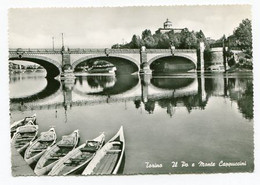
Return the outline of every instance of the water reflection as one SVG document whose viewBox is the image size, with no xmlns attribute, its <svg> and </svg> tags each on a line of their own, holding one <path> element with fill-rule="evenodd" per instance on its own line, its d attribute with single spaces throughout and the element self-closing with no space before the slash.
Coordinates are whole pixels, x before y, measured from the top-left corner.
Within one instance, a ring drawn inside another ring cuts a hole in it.
<svg viewBox="0 0 260 185">
<path fill-rule="evenodd" d="M 205 87 L 206 91 L 208 97 L 213 96 L 217 96 L 230 98 L 230 100 L 237 102 L 238 107 L 240 111 L 246 119 L 253 119 L 253 81 L 251 77 L 228 77 L 224 77 L 221 75 L 219 75 L 215 78 L 207 78 L 205 79 L 206 85 Z"/>
<path fill-rule="evenodd" d="M 144 110 L 149 114 L 153 114 L 156 110 L 157 106 L 165 110 L 165 111 L 170 117 L 174 116 L 177 107 L 185 107 L 188 113 L 190 113 L 195 109 L 205 110 L 208 102 L 211 97 L 224 97 L 236 102 L 240 111 L 246 119 L 253 119 L 253 91 L 252 78 L 239 77 L 219 75 L 208 76 L 200 75 L 193 77 L 184 77 L 182 76 L 170 78 L 163 78 L 147 76 L 139 77 L 136 75 L 115 76 L 96 76 L 78 77 L 75 81 L 62 83 L 62 88 L 60 88 L 61 84 L 59 81 L 48 79 L 46 87 L 34 94 L 24 97 L 10 98 L 11 106 L 16 103 L 21 104 L 33 102 L 37 104 L 37 100 L 42 100 L 43 103 L 47 98 L 50 99 L 55 93 L 63 97 L 63 102 L 56 102 L 56 106 L 63 106 L 65 110 L 74 106 L 85 106 L 88 101 L 99 103 L 104 103 L 120 101 L 133 101 L 136 109 L 141 109 L 143 104 Z M 17 83 L 24 80 L 24 78 L 20 79 L 16 77 L 11 79 L 10 83 Z M 74 98 L 77 94 L 82 98 L 78 100 Z M 40 78 L 37 77 L 32 79 L 37 82 Z M 106 96 L 106 99 L 102 100 L 102 96 Z M 45 108 L 51 108 L 47 104 Z M 34 91 L 33 86 L 31 91 Z"/>
<path fill-rule="evenodd" d="M 139 81 L 139 80 L 138 76 L 134 75 L 121 75 L 117 76 L 111 75 L 109 76 L 96 76 L 78 77 L 76 81 L 75 88 L 75 92 L 82 95 L 86 94 L 91 95 L 91 94 L 96 95 L 113 95 L 123 93 L 131 89 L 137 85 Z"/>
<path fill-rule="evenodd" d="M 159 88 L 166 89 L 176 89 L 185 87 L 189 85 L 193 82 L 194 82 L 195 78 L 152 78 L 151 83 L 155 86 Z"/>
<path fill-rule="evenodd" d="M 56 93 L 57 93 L 60 88 L 60 82 L 54 79 L 46 79 L 47 84 L 43 89 L 38 92 L 35 93 L 31 95 L 20 97 L 14 98 L 10 98 L 10 102 L 13 103 L 18 103 L 25 104 L 23 103 L 33 102 L 39 100 L 43 100 L 48 98 Z M 31 88 L 33 91 L 33 86 L 30 86 L 33 84 L 30 84 L 28 88 Z M 32 78 L 37 81 L 32 81 L 37 83 L 38 79 L 38 78 Z M 43 79 L 41 78 L 39 76 L 39 79 Z"/>
</svg>

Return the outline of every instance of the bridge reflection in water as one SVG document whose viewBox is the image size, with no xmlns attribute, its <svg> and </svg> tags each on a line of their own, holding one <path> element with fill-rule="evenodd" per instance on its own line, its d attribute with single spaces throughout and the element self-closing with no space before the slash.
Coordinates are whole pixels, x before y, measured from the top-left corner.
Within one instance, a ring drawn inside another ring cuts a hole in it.
<svg viewBox="0 0 260 185">
<path fill-rule="evenodd" d="M 61 83 L 55 80 L 47 80 L 47 85 L 40 91 L 34 94 L 25 97 L 11 98 L 11 110 L 41 109 L 49 109 L 52 107 L 67 106 L 78 106 L 90 104 L 110 103 L 114 102 L 131 101 L 140 100 L 145 103 L 150 99 L 159 99 L 163 97 L 172 97 L 184 95 L 197 94 L 198 92 L 198 81 L 195 75 L 187 79 L 163 79 L 157 78 L 151 80 L 151 76 L 146 76 L 140 77 L 137 75 L 130 75 L 128 76 L 121 75 L 117 76 L 95 76 L 79 77 L 73 82 L 66 82 Z M 175 86 L 171 85 L 166 89 L 159 84 L 167 82 L 169 84 L 176 84 Z M 59 96 L 64 98 L 56 98 Z"/>
<path fill-rule="evenodd" d="M 168 77 L 144 75 L 139 77 L 138 75 L 100 76 L 92 76 L 78 77 L 75 81 L 69 82 L 60 82 L 56 80 L 46 79 L 47 85 L 41 90 L 31 95 L 20 97 L 10 98 L 10 111 L 17 111 L 35 110 L 46 109 L 55 109 L 63 107 L 66 110 L 75 106 L 83 106 L 90 105 L 132 101 L 137 109 L 139 109 L 142 103 L 144 108 L 150 114 L 154 112 L 156 102 L 161 108 L 165 108 L 167 113 L 171 116 L 174 114 L 176 107 L 186 107 L 189 113 L 194 108 L 204 109 L 210 96 L 216 96 L 229 97 L 237 102 L 241 99 L 243 92 L 247 94 L 251 92 L 245 92 L 245 89 L 252 84 L 252 80 L 247 81 L 243 78 L 242 82 L 238 79 L 233 77 L 225 77 L 222 75 L 215 75 L 214 78 L 194 73 L 187 73 L 185 74 L 180 74 Z M 240 103 L 240 110 L 248 119 L 253 117 L 251 105 L 247 108 L 243 107 L 243 103 Z M 241 90 L 241 82 L 246 83 L 242 91 Z M 16 78 L 13 78 L 12 80 L 18 83 Z M 238 90 L 236 86 L 240 87 L 240 89 Z M 247 95 L 243 97 L 251 97 Z"/>
</svg>

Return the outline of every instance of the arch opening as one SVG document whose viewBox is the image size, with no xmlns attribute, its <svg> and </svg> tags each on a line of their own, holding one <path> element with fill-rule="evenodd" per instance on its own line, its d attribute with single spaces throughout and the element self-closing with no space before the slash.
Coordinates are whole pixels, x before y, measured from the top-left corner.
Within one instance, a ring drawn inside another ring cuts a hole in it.
<svg viewBox="0 0 260 185">
<path fill-rule="evenodd" d="M 17 60 L 22 61 L 26 61 L 38 64 L 43 67 L 46 71 L 47 73 L 46 78 L 53 78 L 59 75 L 61 71 L 59 64 L 51 59 L 45 58 L 46 57 L 32 56 L 16 57 L 18 56 L 14 57 L 10 57 L 9 60 L 12 61 Z"/>
<path fill-rule="evenodd" d="M 119 75 L 125 75 L 132 74 L 139 71 L 139 66 L 134 62 L 129 59 L 113 56 L 107 56 L 109 57 L 103 56 L 95 56 L 93 57 L 87 57 L 83 58 L 78 61 L 74 62 L 73 67 L 74 67 L 74 71 L 78 71 L 82 70 L 82 66 L 87 65 L 89 65 L 98 60 L 103 60 L 108 62 L 109 63 L 113 64 L 116 68 L 116 74 Z"/>
<path fill-rule="evenodd" d="M 190 59 L 186 57 L 180 56 L 163 56 L 151 60 L 150 63 L 150 68 L 153 72 L 157 73 L 171 73 L 186 72 L 197 69 L 196 68 L 195 62 Z"/>
</svg>

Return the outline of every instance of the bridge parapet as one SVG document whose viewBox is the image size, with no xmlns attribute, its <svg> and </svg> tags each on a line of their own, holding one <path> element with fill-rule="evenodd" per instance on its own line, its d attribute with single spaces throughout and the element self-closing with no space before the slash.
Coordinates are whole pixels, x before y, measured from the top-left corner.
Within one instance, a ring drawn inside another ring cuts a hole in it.
<svg viewBox="0 0 260 185">
<path fill-rule="evenodd" d="M 99 48 L 94 49 L 86 48 L 70 48 L 72 49 L 68 49 L 67 53 L 72 54 L 98 54 L 103 53 L 101 54 L 107 53 L 111 53 L 115 54 L 117 53 L 121 54 L 136 53 L 140 53 L 140 49 L 119 49 Z M 42 48 L 38 49 L 34 48 L 10 48 L 9 51 L 10 54 L 24 53 L 25 54 L 60 54 L 63 52 L 62 49 Z M 148 53 L 171 53 L 172 49 L 146 49 L 145 52 Z M 174 49 L 174 52 L 177 53 L 196 53 L 196 49 Z"/>
<path fill-rule="evenodd" d="M 107 48 L 99 49 L 89 49 L 85 48 L 87 49 L 81 48 L 72 48 L 74 49 L 69 49 L 69 52 L 72 54 L 98 54 L 111 53 L 115 54 L 117 53 L 121 54 L 136 53 L 140 53 L 140 50 L 138 49 L 111 49 Z"/>
<path fill-rule="evenodd" d="M 87 48 L 69 48 L 67 52 L 71 54 L 90 54 L 111 53 L 115 54 L 117 53 L 121 54 L 136 53 L 140 53 L 140 49 L 119 49 L 99 48 L 93 49 Z M 61 54 L 62 50 L 63 49 L 40 48 L 42 49 L 27 48 L 25 49 L 19 48 L 10 48 L 9 51 L 10 54 L 24 53 L 25 54 Z M 145 51 L 148 53 L 171 53 L 171 49 L 146 49 Z M 196 53 L 196 49 L 174 49 L 175 53 Z"/>
<path fill-rule="evenodd" d="M 39 49 L 35 49 L 27 48 L 29 49 L 14 48 L 10 48 L 9 50 L 9 54 L 11 54 L 12 55 L 21 53 L 29 55 L 40 54 L 61 54 L 62 50 L 60 49 L 55 49 L 45 48 Z"/>
<path fill-rule="evenodd" d="M 170 49 L 146 49 L 146 52 L 149 53 L 171 53 L 172 50 Z M 196 49 L 174 49 L 174 53 L 196 53 Z"/>
</svg>

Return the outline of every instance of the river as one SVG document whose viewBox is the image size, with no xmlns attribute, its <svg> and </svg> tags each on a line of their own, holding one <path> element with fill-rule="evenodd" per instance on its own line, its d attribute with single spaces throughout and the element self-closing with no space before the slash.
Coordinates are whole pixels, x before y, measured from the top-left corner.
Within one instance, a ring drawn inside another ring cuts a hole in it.
<svg viewBox="0 0 260 185">
<path fill-rule="evenodd" d="M 145 76 L 141 77 L 137 75 L 101 76 L 85 76 L 77 77 L 75 81 L 65 83 L 55 80 L 47 80 L 44 73 L 25 73 L 21 74 L 10 74 L 10 111 L 11 123 L 24 117 L 36 113 L 40 132 L 48 130 L 51 126 L 55 127 L 59 139 L 64 135 L 70 133 L 74 130 L 79 129 L 81 138 L 80 143 L 98 136 L 100 132 L 105 132 L 107 141 L 116 133 L 120 126 L 124 126 L 126 145 L 125 157 L 119 173 L 126 174 L 154 174 L 199 173 L 252 172 L 254 167 L 253 115 L 253 85 L 252 74 L 248 73 L 225 74 L 221 73 L 190 73 L 176 74 L 169 76 Z M 237 163 L 242 161 L 243 165 L 228 167 L 220 164 Z"/>
</svg>

